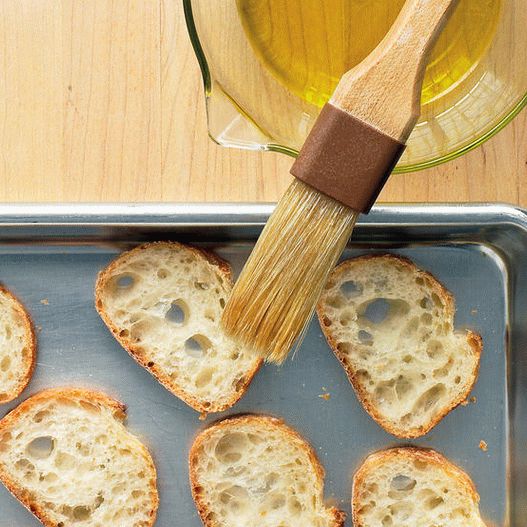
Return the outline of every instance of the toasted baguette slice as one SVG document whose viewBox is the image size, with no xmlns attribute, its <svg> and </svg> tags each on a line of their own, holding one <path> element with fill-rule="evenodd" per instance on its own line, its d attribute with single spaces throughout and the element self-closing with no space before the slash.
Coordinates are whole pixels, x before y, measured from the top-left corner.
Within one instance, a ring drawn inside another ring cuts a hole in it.
<svg viewBox="0 0 527 527">
<path fill-rule="evenodd" d="M 352 502 L 354 527 L 364 527 L 485 527 L 479 511 L 479 496 L 469 476 L 435 451 L 412 448 L 396 448 L 376 453 L 369 457 L 356 473 L 354 478 Z"/>
<path fill-rule="evenodd" d="M 343 525 L 345 517 L 343 512 L 325 505 L 323 501 L 324 470 L 320 464 L 312 447 L 295 431 L 278 419 L 266 416 L 246 415 L 225 420 L 206 429 L 196 438 L 189 455 L 191 489 L 198 510 L 204 524 L 208 527 L 236 527 L 240 526 L 277 527 L 339 527 Z"/>
<path fill-rule="evenodd" d="M 224 307 L 232 288 L 231 270 L 228 264 L 212 254 L 174 242 L 160 242 L 143 245 L 121 255 L 99 274 L 96 286 L 96 308 L 104 321 L 115 337 L 137 362 L 147 369 L 171 392 L 199 412 L 220 412 L 234 405 L 246 391 L 261 362 L 253 353 L 235 344 L 222 330 L 219 324 Z"/>
<path fill-rule="evenodd" d="M 36 341 L 31 319 L 21 303 L 4 287 L 0 284 L 0 403 L 6 403 L 18 397 L 30 381 L 34 369 L 36 358 Z"/>
<path fill-rule="evenodd" d="M 317 308 L 320 324 L 329 344 L 347 372 L 348 377 L 367 412 L 389 433 L 402 438 L 414 438 L 426 434 L 448 413 L 466 399 L 475 383 L 478 374 L 482 344 L 480 336 L 470 331 L 455 332 L 453 326 L 455 308 L 453 296 L 430 274 L 419 269 L 410 260 L 390 255 L 360 257 L 343 262 L 331 274 Z"/>
<path fill-rule="evenodd" d="M 74 525 L 85 527 L 146 527 L 154 524 L 158 505 L 158 495 L 156 485 L 156 470 L 149 452 L 137 438 L 129 433 L 123 424 L 125 417 L 125 407 L 102 393 L 79 389 L 62 388 L 43 391 L 25 401 L 0 421 L 0 479 L 12 494 L 48 527 L 66 527 Z"/>
</svg>

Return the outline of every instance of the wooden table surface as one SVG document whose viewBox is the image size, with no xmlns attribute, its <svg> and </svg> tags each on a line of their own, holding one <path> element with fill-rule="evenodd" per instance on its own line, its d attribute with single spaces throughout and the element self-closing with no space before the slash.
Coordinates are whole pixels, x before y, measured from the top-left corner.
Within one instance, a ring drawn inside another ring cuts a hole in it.
<svg viewBox="0 0 527 527">
<path fill-rule="evenodd" d="M 275 201 L 288 184 L 291 159 L 279 154 L 238 151 L 216 146 L 207 138 L 203 94 L 199 70 L 186 33 L 180 0 L 0 0 L 0 129 L 0 201 Z M 382 194 L 382 201 L 496 201 L 527 205 L 527 114 L 525 110 L 511 125 L 484 146 L 457 160 L 437 168 L 414 174 L 393 177 Z"/>
</svg>

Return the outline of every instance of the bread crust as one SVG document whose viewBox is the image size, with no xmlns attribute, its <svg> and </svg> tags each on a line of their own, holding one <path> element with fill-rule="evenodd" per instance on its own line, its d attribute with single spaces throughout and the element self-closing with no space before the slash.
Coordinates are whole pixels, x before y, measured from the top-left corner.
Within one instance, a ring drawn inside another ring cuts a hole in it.
<svg viewBox="0 0 527 527">
<path fill-rule="evenodd" d="M 80 388 L 61 387 L 44 390 L 27 399 L 18 406 L 6 414 L 0 421 L 0 437 L 20 417 L 41 403 L 62 398 L 78 401 L 84 401 L 108 408 L 112 413 L 112 417 L 121 422 L 126 419 L 126 409 L 124 405 L 103 393 Z M 14 497 L 43 523 L 44 527 L 57 527 L 56 523 L 51 518 L 44 507 L 32 500 L 28 492 L 13 481 L 0 462 L 0 480 Z M 156 519 L 159 500 L 157 487 L 155 482 L 149 486 L 150 497 L 152 504 L 148 522 L 136 527 L 149 527 L 154 525 Z M 147 448 L 138 440 L 143 456 L 148 462 L 152 477 L 151 479 L 156 482 L 157 472 L 151 455 Z"/>
<path fill-rule="evenodd" d="M 322 298 L 317 305 L 316 311 L 322 331 L 329 345 L 336 357 L 342 365 L 353 388 L 360 402 L 368 414 L 382 427 L 388 432 L 398 438 L 409 439 L 417 438 L 427 434 L 431 430 L 447 415 L 467 399 L 478 379 L 483 342 L 481 336 L 467 329 L 466 339 L 473 353 L 477 359 L 475 367 L 472 373 L 472 382 L 449 405 L 444 407 L 428 424 L 418 427 L 405 429 L 394 426 L 386 419 L 382 415 L 371 402 L 368 394 L 358 379 L 357 372 L 344 354 L 338 350 L 337 343 L 323 321 L 325 314 Z M 337 266 L 330 276 L 337 280 L 342 274 L 346 273 L 351 266 L 374 260 L 386 260 L 406 268 L 424 279 L 428 285 L 443 301 L 446 307 L 447 316 L 453 320 L 455 312 L 455 301 L 453 296 L 430 272 L 420 269 L 409 259 L 401 256 L 389 254 L 381 255 L 366 255 L 346 260 Z M 352 353 L 356 350 L 352 346 Z"/>
<path fill-rule="evenodd" d="M 301 449 L 307 454 L 313 467 L 319 485 L 323 487 L 325 471 L 319 460 L 313 447 L 295 430 L 289 426 L 281 419 L 267 415 L 245 414 L 227 418 L 213 424 L 198 434 L 189 450 L 189 478 L 192 495 L 201 519 L 205 527 L 221 527 L 211 515 L 212 511 L 207 508 L 197 474 L 197 464 L 200 449 L 207 440 L 218 431 L 231 428 L 235 431 L 239 426 L 248 425 L 262 426 L 280 430 L 286 440 L 290 440 L 298 444 Z M 343 527 L 346 517 L 345 513 L 334 507 L 328 508 L 332 518 L 331 524 L 327 527 Z"/>
<path fill-rule="evenodd" d="M 366 459 L 356 472 L 353 479 L 352 498 L 352 513 L 353 525 L 356 527 L 368 527 L 360 519 L 358 512 L 360 505 L 360 494 L 359 489 L 362 487 L 370 472 L 374 471 L 390 460 L 396 458 L 402 458 L 412 460 L 416 460 L 439 467 L 457 482 L 467 493 L 475 503 L 479 504 L 480 498 L 473 482 L 467 474 L 441 454 L 434 450 L 415 447 L 398 447 L 377 452 L 370 455 Z"/>
<path fill-rule="evenodd" d="M 168 376 L 156 364 L 151 365 L 141 352 L 140 346 L 136 345 L 131 339 L 120 335 L 120 330 L 113 322 L 104 308 L 102 299 L 103 291 L 115 270 L 127 262 L 138 253 L 146 249 L 153 247 L 177 248 L 189 251 L 199 257 L 203 257 L 212 265 L 218 268 L 225 278 L 232 282 L 232 271 L 230 265 L 214 253 L 174 241 L 162 241 L 143 244 L 120 255 L 98 274 L 95 290 L 95 308 L 114 337 L 136 362 L 151 373 L 162 385 L 192 408 L 201 413 L 213 413 L 225 411 L 239 401 L 246 392 L 263 362 L 261 359 L 256 362 L 254 367 L 246 373 L 243 383 L 238 391 L 234 393 L 232 397 L 221 403 L 212 402 L 209 406 L 193 395 L 187 392 L 183 387 Z"/>
<path fill-rule="evenodd" d="M 30 351 L 23 361 L 23 373 L 20 377 L 15 387 L 10 391 L 6 393 L 6 397 L 0 401 L 0 404 L 5 404 L 19 397 L 31 380 L 36 365 L 37 345 L 33 322 L 28 312 L 22 303 L 11 291 L 6 288 L 4 284 L 0 283 L 0 293 L 7 297 L 13 304 L 14 308 L 21 318 L 25 331 L 25 346 Z"/>
</svg>

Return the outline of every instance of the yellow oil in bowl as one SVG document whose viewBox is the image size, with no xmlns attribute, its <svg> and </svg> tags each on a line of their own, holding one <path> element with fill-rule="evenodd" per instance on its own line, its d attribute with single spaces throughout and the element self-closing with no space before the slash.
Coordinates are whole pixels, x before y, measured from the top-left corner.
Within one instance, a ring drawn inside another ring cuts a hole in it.
<svg viewBox="0 0 527 527">
<path fill-rule="evenodd" d="M 280 82 L 298 96 L 317 106 L 322 106 L 330 97 L 341 75 L 360 62 L 383 38 L 395 20 L 405 0 L 237 0 L 237 8 L 245 31 L 258 57 Z M 423 86 L 422 99 L 423 106 L 446 95 L 466 79 L 476 66 L 488 48 L 494 36 L 500 14 L 501 0 L 461 0 L 456 10 L 436 45 L 431 56 Z"/>
</svg>

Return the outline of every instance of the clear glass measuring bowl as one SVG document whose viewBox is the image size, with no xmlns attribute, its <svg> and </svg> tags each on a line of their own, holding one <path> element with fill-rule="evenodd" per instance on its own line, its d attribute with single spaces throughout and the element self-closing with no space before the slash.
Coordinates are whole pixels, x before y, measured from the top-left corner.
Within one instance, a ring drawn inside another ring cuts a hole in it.
<svg viewBox="0 0 527 527">
<path fill-rule="evenodd" d="M 300 94 L 285 83 L 278 73 L 267 65 L 241 17 L 238 7 L 240 0 L 183 0 L 187 25 L 194 49 L 199 61 L 204 81 L 207 104 L 208 126 L 211 138 L 223 146 L 276 151 L 296 155 L 313 124 L 324 101 Z M 422 106 L 422 116 L 408 143 L 408 147 L 395 172 L 408 172 L 430 167 L 452 159 L 478 146 L 494 135 L 513 119 L 527 103 L 527 2 L 523 0 L 460 0 L 481 2 L 477 8 L 499 9 L 491 36 L 478 58 L 442 96 L 429 99 Z M 362 9 L 373 8 L 374 2 L 389 2 L 393 0 L 347 0 L 360 3 Z M 453 42 L 463 37 L 462 32 L 449 36 Z M 274 5 L 287 5 L 287 0 L 274 0 Z M 272 17 L 281 17 L 280 11 L 274 11 Z M 337 6 L 343 0 L 331 0 Z M 475 18 L 474 24 L 483 22 Z M 271 0 L 257 0 L 263 3 Z M 284 12 L 283 16 L 292 16 Z"/>
</svg>

